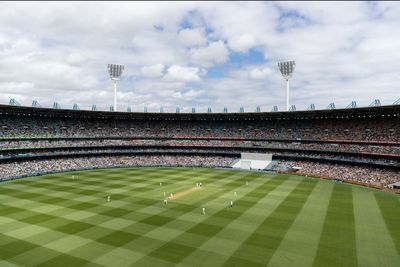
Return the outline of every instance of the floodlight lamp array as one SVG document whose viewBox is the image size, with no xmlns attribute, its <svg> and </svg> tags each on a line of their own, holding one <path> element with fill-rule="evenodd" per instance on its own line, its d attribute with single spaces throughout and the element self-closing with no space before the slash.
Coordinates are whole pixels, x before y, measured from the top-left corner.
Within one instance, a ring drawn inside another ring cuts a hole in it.
<svg viewBox="0 0 400 267">
<path fill-rule="evenodd" d="M 108 71 L 111 79 L 116 80 L 121 76 L 123 69 L 124 71 L 124 66 L 122 65 L 112 64 L 108 64 Z"/>
<path fill-rule="evenodd" d="M 285 62 L 280 62 L 279 61 L 278 66 L 280 70 L 282 75 L 286 80 L 290 78 L 294 71 L 295 67 L 295 61 L 287 61 Z"/>
</svg>

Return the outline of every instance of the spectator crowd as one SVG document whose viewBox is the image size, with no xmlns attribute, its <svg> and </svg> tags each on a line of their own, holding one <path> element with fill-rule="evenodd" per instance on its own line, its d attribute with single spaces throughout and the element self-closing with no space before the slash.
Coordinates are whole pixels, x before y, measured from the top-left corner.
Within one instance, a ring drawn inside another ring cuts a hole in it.
<svg viewBox="0 0 400 267">
<path fill-rule="evenodd" d="M 377 168 L 366 166 L 359 166 L 322 162 L 301 161 L 285 160 L 281 160 L 277 168 L 278 171 L 284 172 L 293 171 L 292 167 L 300 167 L 301 169 L 295 172 L 302 175 L 307 175 L 340 180 L 370 186 L 382 188 L 394 183 L 400 181 L 400 173 L 398 170 Z"/>
<path fill-rule="evenodd" d="M 210 120 L 162 120 L 158 119 L 136 120 L 56 118 L 52 117 L 1 116 L 0 121 L 0 138 L 39 137 L 130 137 L 134 136 L 151 137 L 210 137 L 256 139 L 299 140 L 353 140 L 395 142 L 400 143 L 400 121 L 397 117 L 326 119 L 312 119 L 304 120 L 300 119 L 290 120 Z"/>
<path fill-rule="evenodd" d="M 253 148 L 276 149 L 304 150 L 315 151 L 347 152 L 371 154 L 387 154 L 400 156 L 400 144 L 374 144 L 374 145 L 362 143 L 342 143 L 338 142 L 334 143 L 328 142 L 303 142 L 294 140 L 290 141 L 268 141 L 246 140 L 203 139 L 183 139 L 179 138 L 165 139 L 156 138 L 152 139 L 99 139 L 67 139 L 23 140 L 0 140 L 0 152 L 9 149 L 32 148 L 92 147 L 107 147 L 112 146 L 116 147 L 123 146 L 169 146 L 173 147 L 194 146 L 214 147 L 221 148 Z"/>
<path fill-rule="evenodd" d="M 268 153 L 280 158 L 293 158 L 312 159 L 336 161 L 355 163 L 362 163 L 374 165 L 383 165 L 400 167 L 400 157 L 385 157 L 357 155 L 333 154 L 324 152 L 296 151 L 273 150 L 257 149 L 250 150 L 245 148 L 240 148 L 234 147 L 230 148 L 224 147 L 219 148 L 213 147 L 206 148 L 198 147 L 173 147 L 156 147 L 143 146 L 134 148 L 126 147 L 82 148 L 44 149 L 20 150 L 14 150 L 0 151 L 0 159 L 13 159 L 31 157 L 43 157 L 72 155 L 81 156 L 85 155 L 120 154 L 140 154 L 147 153 L 152 154 L 156 153 L 175 154 L 194 154 L 198 153 L 211 155 L 214 154 L 234 154 L 238 155 L 241 153 Z"/>
<path fill-rule="evenodd" d="M 281 159 L 281 170 L 293 163 L 301 165 L 300 174 L 320 176 L 366 184 L 381 187 L 400 180 L 399 174 L 400 152 L 400 121 L 398 116 L 369 116 L 325 118 L 267 119 L 252 118 L 218 119 L 212 117 L 203 119 L 183 119 L 178 116 L 173 119 L 164 120 L 156 117 L 127 119 L 119 118 L 92 118 L 60 116 L 31 116 L 3 113 L 0 117 L 0 179 L 8 179 L 50 172 L 96 168 L 142 166 L 182 166 L 229 167 L 240 152 L 254 152 L 271 153 Z M 23 157 L 39 157 L 44 156 L 49 158 L 28 160 Z M 355 166 L 350 163 L 370 164 L 372 166 Z M 378 168 L 378 165 L 389 165 L 392 169 Z M 227 153 L 224 157 L 221 152 Z"/>
</svg>

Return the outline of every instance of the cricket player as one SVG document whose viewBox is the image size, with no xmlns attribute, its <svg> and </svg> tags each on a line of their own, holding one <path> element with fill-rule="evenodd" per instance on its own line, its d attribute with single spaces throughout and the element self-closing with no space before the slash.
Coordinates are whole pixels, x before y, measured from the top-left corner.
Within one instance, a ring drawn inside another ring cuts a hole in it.
<svg viewBox="0 0 400 267">
<path fill-rule="evenodd" d="M 168 203 L 166 198 L 165 200 L 164 198 L 164 204 L 167 204 Z"/>
<path fill-rule="evenodd" d="M 205 208 L 203 206 L 202 211 L 203 215 L 205 215 Z"/>
<path fill-rule="evenodd" d="M 236 198 L 237 196 L 237 192 L 235 190 L 234 195 Z"/>
<path fill-rule="evenodd" d="M 109 203 L 110 201 L 110 197 L 109 195 L 107 199 L 108 201 Z"/>
<path fill-rule="evenodd" d="M 234 207 L 233 206 L 233 201 L 230 201 L 230 208 Z"/>
</svg>

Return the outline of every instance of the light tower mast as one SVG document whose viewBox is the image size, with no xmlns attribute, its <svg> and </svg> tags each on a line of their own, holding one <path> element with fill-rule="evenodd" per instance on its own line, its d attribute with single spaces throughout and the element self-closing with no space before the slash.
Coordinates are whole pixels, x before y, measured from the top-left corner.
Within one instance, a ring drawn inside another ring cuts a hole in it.
<svg viewBox="0 0 400 267">
<path fill-rule="evenodd" d="M 289 111 L 290 106 L 289 103 L 289 80 L 293 73 L 295 68 L 295 61 L 288 61 L 284 62 L 279 62 L 278 65 L 279 68 L 283 77 L 286 81 L 286 111 Z"/>
<path fill-rule="evenodd" d="M 110 77 L 114 82 L 114 111 L 117 111 L 117 82 L 122 73 L 123 69 L 124 71 L 124 67 L 123 65 L 109 64 L 108 65 L 108 70 Z"/>
</svg>

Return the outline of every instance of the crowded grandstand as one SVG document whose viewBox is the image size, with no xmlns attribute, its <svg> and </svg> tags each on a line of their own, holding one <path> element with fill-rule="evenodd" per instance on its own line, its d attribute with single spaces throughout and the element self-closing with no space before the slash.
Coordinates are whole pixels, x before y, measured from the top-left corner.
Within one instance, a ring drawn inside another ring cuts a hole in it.
<svg viewBox="0 0 400 267">
<path fill-rule="evenodd" d="M 281 112 L 232 113 L 148 113 L 89 111 L 53 109 L 2 105 L 0 109 L 0 176 L 3 180 L 54 172 L 98 168 L 144 166 L 181 166 L 230 168 L 240 157 L 240 153 L 268 153 L 273 155 L 274 167 L 269 171 L 286 172 L 296 171 L 300 174 L 333 179 L 380 188 L 386 188 L 400 180 L 400 105 L 345 109 Z"/>
</svg>

